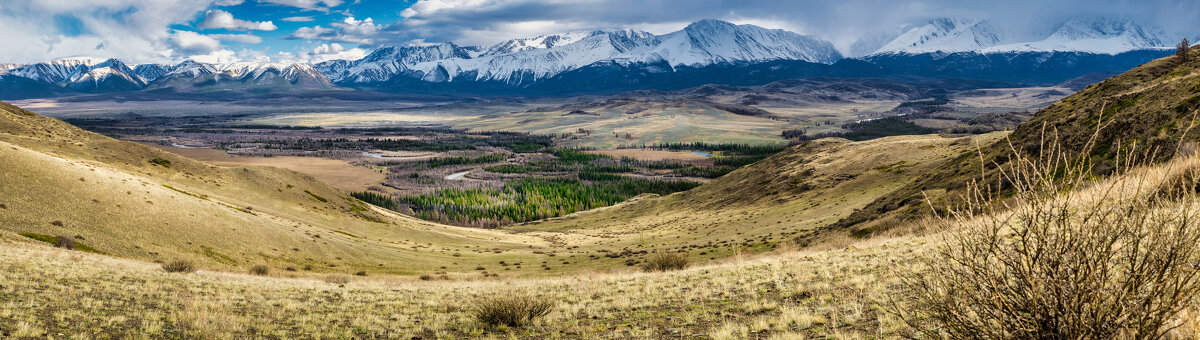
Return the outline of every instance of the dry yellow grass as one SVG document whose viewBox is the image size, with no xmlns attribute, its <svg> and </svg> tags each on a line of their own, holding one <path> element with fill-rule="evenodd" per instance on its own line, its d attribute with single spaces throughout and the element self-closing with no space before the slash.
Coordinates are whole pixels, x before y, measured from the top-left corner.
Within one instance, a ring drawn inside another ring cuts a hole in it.
<svg viewBox="0 0 1200 340">
<path fill-rule="evenodd" d="M 907 270 L 938 237 L 923 234 L 858 240 L 844 233 L 818 234 L 807 249 L 798 251 L 786 241 L 812 231 L 979 142 L 1001 137 L 997 134 L 957 140 L 930 136 L 897 137 L 862 143 L 828 140 L 785 153 L 693 191 L 661 198 L 645 197 L 625 204 L 517 228 L 518 233 L 464 229 L 425 223 L 374 209 L 368 213 L 391 223 L 358 222 L 350 199 L 292 172 L 262 168 L 213 168 L 174 157 L 171 170 L 95 157 L 114 157 L 111 153 L 93 154 L 85 137 L 79 152 L 53 139 L 34 140 L 9 133 L 0 137 L 4 208 L 0 223 L 0 335 L 12 337 L 240 338 L 244 337 L 385 338 L 607 338 L 892 338 L 906 333 L 904 323 L 881 307 L 888 302 L 905 303 L 896 273 Z M 403 275 L 406 268 L 448 264 L 459 266 L 425 282 L 409 276 L 373 275 L 343 281 L 279 269 L 279 262 L 260 242 L 276 246 L 303 245 L 301 253 L 350 266 L 361 261 L 386 259 L 386 268 Z M 468 302 L 484 296 L 530 294 L 555 302 L 550 314 L 525 327 L 493 329 L 474 321 Z M 641 273 L 623 266 L 620 259 L 584 259 L 600 250 L 688 249 L 698 264 L 684 270 L 662 273 Z M 463 266 L 488 265 L 498 260 L 525 262 L 528 271 L 539 261 L 553 261 L 558 277 L 481 277 Z M 15 234 L 29 230 L 51 235 L 69 231 L 93 232 L 81 241 L 123 258 L 55 248 Z M 1200 168 L 1200 158 L 1189 158 L 1108 180 L 1148 186 L 1183 170 Z M 199 255 L 204 263 L 198 273 L 168 273 L 130 244 L 178 255 Z M 240 262 L 233 271 L 193 251 L 202 242 L 216 249 L 252 249 L 256 252 L 227 254 Z M 249 276 L 244 269 L 261 262 L 275 264 L 268 276 Z M 308 193 L 285 190 L 289 180 L 331 201 L 322 206 Z M 736 240 L 703 256 L 699 246 L 710 241 Z M 248 213 L 230 207 L 251 200 L 267 203 Z M 112 194 L 115 188 L 139 188 L 132 199 Z M 170 225 L 175 236 L 158 236 L 154 225 Z M 420 237 L 415 249 L 388 245 Z M 72 191 L 74 195 L 48 196 L 45 187 Z M 88 208 L 92 199 L 105 200 L 112 208 Z M 188 213 L 214 216 L 190 225 Z M 1180 334 L 1196 330 L 1192 312 Z M 924 230 L 920 222 L 892 230 Z M 1165 205 L 1163 209 L 1198 209 L 1193 206 Z M 133 205 L 144 198 L 154 202 L 153 207 Z M 63 227 L 44 221 L 59 218 Z M 305 232 L 323 235 L 315 241 Z M 1082 190 L 1102 190 L 1103 184 Z"/>
<path fill-rule="evenodd" d="M 270 167 L 220 167 L 192 160 L 148 146 L 124 142 L 83 131 L 59 121 L 8 108 L 0 113 L 0 204 L 8 206 L 0 215 L 0 229 L 21 233 L 80 236 L 80 242 L 107 254 L 150 261 L 194 260 L 200 268 L 243 272 L 257 264 L 265 264 L 278 273 L 290 267 L 303 275 L 322 276 L 328 273 L 352 273 L 448 276 L 454 279 L 559 275 L 584 271 L 633 272 L 652 251 L 687 251 L 693 263 L 706 263 L 745 252 L 760 253 L 800 236 L 815 236 L 817 228 L 827 225 L 974 143 L 970 140 L 914 135 L 855 143 L 832 140 L 789 151 L 691 192 L 660 198 L 641 199 L 615 207 L 504 230 L 460 228 L 421 221 L 368 206 L 318 181 L 316 177 Z M 149 162 L 155 158 L 170 162 L 169 168 Z M 856 161 L 838 160 L 838 154 L 852 155 Z"/>
<path fill-rule="evenodd" d="M 6 231 L 0 240 L 0 308 L 0 333 L 12 336 L 62 336 L 201 337 L 211 338 L 303 336 L 317 338 L 377 337 L 400 338 L 434 335 L 441 337 L 505 337 L 512 335 L 540 338 L 588 338 L 605 337 L 664 338 L 705 336 L 722 338 L 822 336 L 870 337 L 891 332 L 899 324 L 878 310 L 876 301 L 887 296 L 888 267 L 910 256 L 921 240 L 902 239 L 830 251 L 787 253 L 694 268 L 663 274 L 602 274 L 540 279 L 490 280 L 460 282 L 407 280 L 390 278 L 358 278 L 342 287 L 315 279 L 258 276 L 204 271 L 193 274 L 171 274 L 154 264 L 58 249 L 30 243 Z M 551 313 L 526 328 L 491 330 L 473 320 L 467 302 L 482 296 L 506 295 L 515 292 L 536 295 L 555 302 Z"/>
<path fill-rule="evenodd" d="M 350 192 L 364 191 L 371 186 L 377 186 L 385 180 L 386 174 L 380 171 L 364 166 L 355 166 L 343 160 L 315 157 L 283 156 L 263 157 L 232 156 L 221 150 L 202 148 L 184 148 L 159 145 L 155 144 L 151 146 L 179 155 L 210 164 L 228 167 L 253 166 L 265 166 L 282 168 L 292 170 L 312 176 L 321 182 L 329 185 L 339 190 Z"/>
</svg>

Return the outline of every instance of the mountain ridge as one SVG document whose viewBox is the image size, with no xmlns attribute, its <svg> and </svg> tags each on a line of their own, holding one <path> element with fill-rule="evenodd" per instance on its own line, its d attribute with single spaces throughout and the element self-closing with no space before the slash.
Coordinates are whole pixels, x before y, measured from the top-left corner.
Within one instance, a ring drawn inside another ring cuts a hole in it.
<svg viewBox="0 0 1200 340">
<path fill-rule="evenodd" d="M 1030 42 L 1016 42 L 984 20 L 942 18 L 876 35 L 854 48 L 861 50 L 881 45 L 875 54 L 846 59 L 829 41 L 788 31 L 707 19 L 697 21 L 680 30 L 660 35 L 629 29 L 602 30 L 556 34 L 506 40 L 488 47 L 461 46 L 452 42 L 417 46 L 381 46 L 358 60 L 332 60 L 314 64 L 296 63 L 245 62 L 217 64 L 187 60 L 174 65 L 158 64 L 125 65 L 121 60 L 78 57 L 31 64 L 0 64 L 0 99 L 18 99 L 93 93 L 120 93 L 144 90 L 169 90 L 174 95 L 201 94 L 217 91 L 254 89 L 255 96 L 274 96 L 303 91 L 324 91 L 343 86 L 373 91 L 479 95 L 517 94 L 539 96 L 652 89 L 669 90 L 712 84 L 759 85 L 789 77 L 948 77 L 1009 83 L 1013 86 L 1051 84 L 1088 74 L 1121 71 L 1169 53 L 1159 35 L 1129 20 L 1096 18 L 1067 20 L 1046 39 Z M 723 71 L 756 72 L 762 79 L 748 82 Z"/>
</svg>

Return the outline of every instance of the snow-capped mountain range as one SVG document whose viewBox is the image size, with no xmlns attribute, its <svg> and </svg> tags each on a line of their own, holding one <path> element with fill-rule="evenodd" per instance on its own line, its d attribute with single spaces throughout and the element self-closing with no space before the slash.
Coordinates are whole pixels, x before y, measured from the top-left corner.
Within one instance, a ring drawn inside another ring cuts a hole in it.
<svg viewBox="0 0 1200 340">
<path fill-rule="evenodd" d="M 117 59 L 67 58 L 32 64 L 0 64 L 0 84 L 67 89 L 82 92 L 107 92 L 157 88 L 226 89 L 254 86 L 285 90 L 326 88 L 337 86 L 374 87 L 399 90 L 415 84 L 456 84 L 452 91 L 470 91 L 474 88 L 526 88 L 558 78 L 562 87 L 564 74 L 575 80 L 601 79 L 606 86 L 626 84 L 633 88 L 671 84 L 670 74 L 712 67 L 752 67 L 759 64 L 784 62 L 832 66 L 844 57 L 829 40 L 782 30 L 708 19 L 697 21 L 678 31 L 658 35 L 631 29 L 620 29 L 565 33 L 507 40 L 488 47 L 464 46 L 449 42 L 420 46 L 382 46 L 359 60 L 335 60 L 315 64 L 250 62 L 212 65 L 190 60 L 174 65 L 156 64 L 127 65 Z M 1014 37 L 983 20 L 942 18 L 915 25 L 906 25 L 867 35 L 849 47 L 849 54 L 888 72 L 904 72 L 906 63 L 921 63 L 926 70 L 942 70 L 925 59 L 905 59 L 924 55 L 1013 53 L 1085 53 L 1099 58 L 1095 64 L 1109 68 L 1120 67 L 1153 54 L 1141 54 L 1114 62 L 1098 60 L 1131 51 L 1160 50 L 1172 45 L 1155 32 L 1129 20 L 1098 18 L 1068 20 L 1044 36 L 1031 39 Z M 717 71 L 689 76 L 688 82 L 722 81 L 697 77 L 723 77 Z M 1062 76 L 1097 72 L 1091 69 L 1063 70 Z M 845 74 L 862 74 L 861 64 L 846 66 Z M 1051 58 L 1008 58 L 1034 64 Z M 996 71 L 996 67 L 983 65 L 972 69 Z M 811 70 L 798 70 L 796 75 L 820 73 Z M 654 77 L 655 85 L 645 85 L 646 77 Z M 1023 70 L 1019 65 L 1005 65 L 1008 69 Z M 0 86 L 0 98 L 7 92 Z"/>
<path fill-rule="evenodd" d="M 1021 41 L 996 28 L 985 20 L 969 19 L 943 19 L 932 20 L 923 25 L 912 27 L 871 54 L 890 54 L 894 53 L 911 54 L 972 52 L 985 53 L 1038 52 L 1079 52 L 1103 54 L 1116 54 L 1133 50 L 1170 48 L 1173 44 L 1165 42 L 1158 34 L 1129 20 L 1106 18 L 1093 18 L 1089 19 L 1075 18 L 1067 21 L 1043 38 L 1032 41 Z"/>
<path fill-rule="evenodd" d="M 195 81 L 208 76 L 205 80 L 228 81 L 247 84 L 260 85 L 276 84 L 280 81 L 314 87 L 326 87 L 334 85 L 311 65 L 302 63 L 285 64 L 279 63 L 247 63 L 209 64 L 188 60 L 176 65 L 142 64 L 131 68 L 117 59 L 104 59 L 77 57 L 58 59 L 46 62 L 23 65 L 17 64 L 10 64 L 0 67 L 0 75 L 18 77 L 87 92 L 117 90 L 135 90 L 143 88 L 155 81 L 173 79 L 182 80 L 186 82 Z"/>
<path fill-rule="evenodd" d="M 702 20 L 691 24 L 682 30 L 661 35 L 630 29 L 570 33 L 504 41 L 488 48 L 477 54 L 466 48 L 450 43 L 416 47 L 384 47 L 357 61 L 333 61 L 317 65 L 334 82 L 366 83 L 384 81 L 401 74 L 431 82 L 448 82 L 465 77 L 470 81 L 491 81 L 517 85 L 550 77 L 599 62 L 615 62 L 627 64 L 665 62 L 672 66 L 705 66 L 720 63 L 749 63 L 776 60 L 796 60 L 826 64 L 842 59 L 842 55 L 828 41 L 787 31 L 767 29 L 751 25 L 737 25 L 717 20 Z"/>
</svg>

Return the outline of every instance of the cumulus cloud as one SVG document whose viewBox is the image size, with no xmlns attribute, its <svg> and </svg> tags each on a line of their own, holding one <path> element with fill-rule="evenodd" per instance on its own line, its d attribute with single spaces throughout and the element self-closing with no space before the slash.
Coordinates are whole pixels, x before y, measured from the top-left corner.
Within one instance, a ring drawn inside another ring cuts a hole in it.
<svg viewBox="0 0 1200 340">
<path fill-rule="evenodd" d="M 49 0 L 4 0 L 0 7 L 0 60 L 7 62 L 35 62 L 65 56 L 91 56 L 105 58 L 112 57 L 121 58 L 132 63 L 172 60 L 181 54 L 173 48 L 171 25 L 188 22 L 210 5 L 212 0 L 115 0 L 93 1 Z M 66 28 L 55 24 L 62 18 L 73 24 Z"/>
<path fill-rule="evenodd" d="M 262 2 L 299 8 L 307 10 L 321 10 L 326 11 L 330 8 L 339 6 L 345 1 L 341 0 L 261 0 Z"/>
<path fill-rule="evenodd" d="M 205 18 L 196 26 L 201 29 L 219 29 L 242 30 L 251 30 L 272 31 L 278 28 L 270 21 L 256 22 L 237 19 L 229 12 L 221 10 L 207 10 Z"/>
<path fill-rule="evenodd" d="M 897 1 L 891 0 L 671 0 L 649 1 L 613 0 L 420 0 L 400 12 L 401 19 L 395 22 L 378 22 L 346 15 L 346 19 L 332 24 L 310 25 L 292 32 L 286 39 L 305 40 L 330 45 L 320 52 L 321 45 L 305 44 L 290 52 L 297 59 L 331 55 L 379 45 L 453 41 L 460 44 L 487 45 L 506 39 L 562 32 L 617 28 L 635 28 L 659 34 L 677 30 L 696 20 L 710 18 L 783 29 L 831 40 L 841 51 L 854 51 L 861 37 L 891 37 L 899 27 L 939 17 L 983 18 L 1014 36 L 1043 34 L 1071 17 L 1103 16 L 1131 18 L 1147 26 L 1164 29 L 1164 39 L 1173 41 L 1186 34 L 1194 38 L 1200 29 L 1200 21 L 1193 17 L 1200 12 L 1200 1 L 1176 0 L 1105 0 L 1101 6 L 1090 0 L 1020 0 L 998 1 L 926 0 Z M 270 21 L 258 22 L 236 19 L 247 6 L 267 6 L 287 22 L 311 22 L 321 18 L 308 11 L 348 13 L 362 9 L 345 0 L 0 0 L 0 62 L 33 62 L 68 56 L 118 57 L 132 63 L 177 61 L 192 54 L 210 54 L 224 49 L 220 42 L 265 43 L 260 36 L 245 34 L 204 35 L 196 32 L 204 29 L 267 30 L 278 28 Z M 341 52 L 333 52 L 333 44 L 348 44 Z M 216 9 L 223 6 L 240 6 L 236 9 Z M 200 19 L 195 28 L 185 28 Z M 858 46 L 862 50 L 871 50 L 870 46 Z M 361 17 L 369 13 L 355 12 Z"/>
<path fill-rule="evenodd" d="M 373 19 L 369 18 L 358 20 L 353 17 L 347 17 L 341 22 L 332 23 L 329 28 L 319 26 L 307 27 L 302 27 L 285 39 L 310 40 L 315 40 L 346 43 L 367 44 L 372 44 L 383 26 L 374 24 Z"/>
<path fill-rule="evenodd" d="M 1194 13 L 1200 13 L 1200 2 L 1179 0 L 1109 0 L 1100 5 L 1090 0 L 1068 0 L 1048 2 L 1039 0 L 981 1 L 940 0 L 895 1 L 891 0 L 767 0 L 745 1 L 710 0 L 641 1 L 615 0 L 421 0 L 400 13 L 404 19 L 386 28 L 381 38 L 391 42 L 424 41 L 453 41 L 465 44 L 489 44 L 513 37 L 529 37 L 547 33 L 612 28 L 635 28 L 657 33 L 664 33 L 682 28 L 688 23 L 705 18 L 721 19 L 740 24 L 751 24 L 815 35 L 832 41 L 845 51 L 860 37 L 939 17 L 981 18 L 1017 36 L 1041 34 L 1072 17 L 1105 16 L 1129 17 L 1145 25 L 1161 25 L 1168 33 L 1200 31 L 1200 21 L 1194 20 Z"/>
<path fill-rule="evenodd" d="M 346 60 L 355 60 L 360 59 L 367 55 L 368 51 L 361 48 L 352 48 L 348 49 L 337 43 L 331 43 L 318 45 L 309 50 L 296 53 L 280 53 L 278 59 L 295 62 L 317 63 L 330 60 L 335 60 L 339 59 Z"/>
<path fill-rule="evenodd" d="M 229 41 L 248 44 L 260 44 L 263 40 L 261 37 L 249 34 L 212 34 L 208 36 L 216 39 L 222 41 Z"/>
<path fill-rule="evenodd" d="M 197 54 L 213 52 L 221 48 L 220 41 L 212 37 L 194 32 L 181 30 L 176 30 L 171 35 L 169 39 L 175 47 L 184 52 Z"/>
<path fill-rule="evenodd" d="M 199 62 L 216 64 L 227 63 L 232 63 L 241 61 L 236 52 L 226 49 L 209 51 L 208 53 L 193 55 L 187 58 Z"/>
</svg>

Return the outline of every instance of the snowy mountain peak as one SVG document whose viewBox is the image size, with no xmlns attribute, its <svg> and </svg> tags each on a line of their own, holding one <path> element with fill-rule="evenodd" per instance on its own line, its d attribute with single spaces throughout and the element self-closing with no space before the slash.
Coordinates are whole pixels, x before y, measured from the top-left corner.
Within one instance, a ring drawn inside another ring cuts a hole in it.
<svg viewBox="0 0 1200 340">
<path fill-rule="evenodd" d="M 487 56 L 512 53 L 517 52 L 536 49 L 544 49 L 567 44 L 573 43 L 587 37 L 594 35 L 599 32 L 573 32 L 569 33 L 545 35 L 532 38 L 524 38 L 512 39 L 498 43 L 486 49 L 480 56 Z"/>
<path fill-rule="evenodd" d="M 450 42 L 445 42 L 439 44 L 419 46 L 386 46 L 377 49 L 370 54 L 363 58 L 363 60 L 370 61 L 398 60 L 406 62 L 417 62 L 437 60 L 452 58 L 470 58 L 470 51 Z"/>
<path fill-rule="evenodd" d="M 1130 20 L 1106 18 L 1075 18 L 1065 22 L 1047 38 L 1039 41 L 1001 45 L 985 49 L 984 53 L 1001 52 L 1035 52 L 1068 51 L 1109 54 L 1116 54 L 1132 50 L 1169 48 L 1169 45 L 1155 34 Z"/>
<path fill-rule="evenodd" d="M 917 54 L 924 53 L 977 51 L 999 44 L 1005 36 L 985 20 L 940 18 L 931 20 L 926 24 L 909 29 L 879 49 L 876 53 L 898 53 Z"/>
<path fill-rule="evenodd" d="M 736 25 L 721 20 L 705 19 L 690 24 L 684 30 L 661 36 L 663 46 L 669 47 L 668 52 L 684 52 L 680 59 L 664 58 L 672 61 L 673 65 L 689 65 L 728 62 L 783 60 L 800 60 L 821 63 L 832 63 L 842 58 L 830 42 L 816 38 L 778 29 L 768 29 L 752 25 Z M 686 36 L 688 47 L 676 45 L 681 35 Z M 671 50 L 685 47 L 685 51 Z"/>
<path fill-rule="evenodd" d="M 478 81 L 494 81 L 517 84 L 543 79 L 598 63 L 664 63 L 674 66 L 704 66 L 719 63 L 738 63 L 780 60 L 798 60 L 819 63 L 833 63 L 842 58 L 830 42 L 782 30 L 767 29 L 751 25 L 735 25 L 721 20 L 699 20 L 678 31 L 661 35 L 630 29 L 602 30 L 548 35 L 505 41 L 490 47 L 482 53 L 474 55 L 468 49 L 449 43 L 431 46 L 385 47 L 377 49 L 363 59 L 352 61 L 334 61 L 318 64 L 317 69 L 336 82 L 370 83 L 388 81 L 399 74 L 426 81 L 437 82 L 453 81 L 465 73 Z"/>
<path fill-rule="evenodd" d="M 1124 36 L 1129 37 L 1134 41 L 1148 47 L 1164 46 L 1163 42 L 1154 34 L 1147 31 L 1141 26 L 1130 20 L 1103 18 L 1085 19 L 1075 18 L 1066 22 L 1052 34 L 1051 38 L 1078 40 L 1087 39 L 1101 39 Z"/>
</svg>

